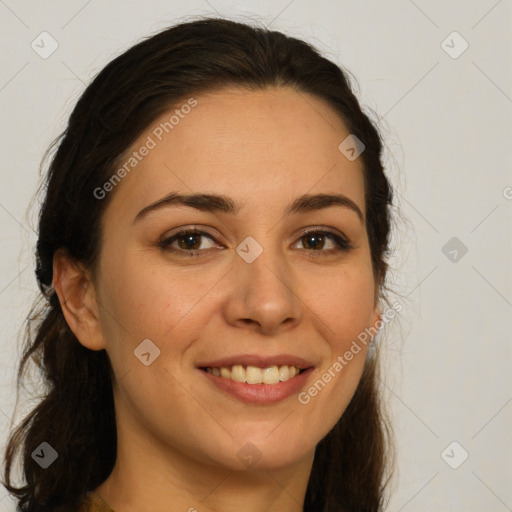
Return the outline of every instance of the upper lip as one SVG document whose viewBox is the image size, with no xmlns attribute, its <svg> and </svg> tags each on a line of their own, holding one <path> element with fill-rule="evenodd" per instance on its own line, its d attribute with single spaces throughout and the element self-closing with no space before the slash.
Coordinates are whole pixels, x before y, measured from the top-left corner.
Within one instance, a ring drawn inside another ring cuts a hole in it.
<svg viewBox="0 0 512 512">
<path fill-rule="evenodd" d="M 303 358 L 288 354 L 278 354 L 271 356 L 266 356 L 259 354 L 239 354 L 241 355 L 230 356 L 215 360 L 202 362 L 196 365 L 201 368 L 214 367 L 229 367 L 235 365 L 255 366 L 262 368 L 267 368 L 274 365 L 278 366 L 285 365 L 296 366 L 302 369 L 306 369 L 313 366 L 311 362 Z"/>
</svg>

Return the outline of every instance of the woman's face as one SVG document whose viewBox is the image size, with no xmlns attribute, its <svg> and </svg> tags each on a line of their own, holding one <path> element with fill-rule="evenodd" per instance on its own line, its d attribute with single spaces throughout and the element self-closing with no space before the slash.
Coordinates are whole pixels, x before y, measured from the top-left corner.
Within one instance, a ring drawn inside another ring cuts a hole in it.
<svg viewBox="0 0 512 512">
<path fill-rule="evenodd" d="M 340 119 L 322 100 L 287 88 L 253 92 L 234 88 L 197 96 L 191 108 L 172 109 L 152 124 L 132 147 L 118 169 L 132 157 L 138 160 L 113 188 L 111 200 L 102 219 L 102 245 L 93 287 L 99 318 L 97 342 L 81 341 L 93 349 L 106 348 L 117 380 L 114 387 L 119 439 L 136 443 L 155 453 L 233 469 L 284 467 L 313 456 L 315 446 L 342 416 L 359 382 L 366 355 L 365 345 L 349 362 L 345 355 L 358 335 L 379 320 L 366 226 L 362 159 L 349 160 L 337 147 L 350 134 Z M 244 378 L 273 382 L 290 375 L 289 365 L 308 369 L 296 377 L 276 383 L 237 383 Z M 188 205 L 169 199 L 171 195 L 204 197 L 190 201 Z M 341 196 L 340 201 L 326 202 L 316 195 Z M 241 371 L 236 365 L 278 369 Z M 320 379 L 316 392 L 307 392 Z"/>
</svg>

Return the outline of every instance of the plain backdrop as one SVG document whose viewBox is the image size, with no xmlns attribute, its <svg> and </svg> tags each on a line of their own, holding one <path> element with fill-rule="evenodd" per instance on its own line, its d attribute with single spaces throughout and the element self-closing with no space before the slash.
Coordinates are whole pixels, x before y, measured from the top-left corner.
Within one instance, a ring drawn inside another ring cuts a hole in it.
<svg viewBox="0 0 512 512">
<path fill-rule="evenodd" d="M 74 103 L 95 74 L 114 57 L 144 37 L 192 16 L 213 15 L 244 21 L 263 21 L 268 27 L 305 39 L 356 76 L 356 93 L 380 127 L 387 146 L 386 165 L 396 190 L 397 222 L 393 238 L 390 281 L 392 297 L 404 306 L 399 320 L 390 323 L 380 341 L 385 347 L 384 382 L 398 446 L 397 470 L 388 511 L 420 512 L 443 511 L 471 512 L 512 510 L 512 387 L 511 382 L 512 274 L 511 270 L 512 196 L 511 149 L 512 124 L 511 55 L 512 9 L 511 0 L 462 0 L 322 1 L 303 0 L 263 1 L 107 1 L 91 0 L 53 1 L 1 0 L 0 7 L 2 58 L 0 85 L 1 124 L 0 193 L 0 304 L 2 333 L 0 367 L 0 445 L 4 447 L 15 404 L 15 371 L 20 355 L 20 331 L 37 291 L 34 270 L 35 221 L 38 208 L 27 210 L 39 180 L 39 164 L 48 145 L 63 129 Z M 0 512 L 15 510 L 3 487 L 0 491 Z M 44 36 L 46 52 L 59 45 L 51 55 L 41 55 Z M 32 47 L 39 41 L 39 53 Z"/>
</svg>

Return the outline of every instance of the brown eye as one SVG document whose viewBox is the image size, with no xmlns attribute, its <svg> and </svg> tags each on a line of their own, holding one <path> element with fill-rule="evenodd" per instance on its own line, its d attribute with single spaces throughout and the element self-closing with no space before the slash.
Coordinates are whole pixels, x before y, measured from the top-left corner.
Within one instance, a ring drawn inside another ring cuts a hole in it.
<svg viewBox="0 0 512 512">
<path fill-rule="evenodd" d="M 322 234 L 317 234 L 313 233 L 311 234 L 307 234 L 302 237 L 302 240 L 305 241 L 305 245 L 310 246 L 306 249 L 322 249 L 326 241 L 326 237 Z"/>
<path fill-rule="evenodd" d="M 207 238 L 213 241 L 215 241 L 212 236 L 205 232 L 197 230 L 183 230 L 158 242 L 158 246 L 167 251 L 178 253 L 183 253 L 192 256 L 196 256 L 210 248 L 201 248 L 202 242 L 202 238 Z"/>
<path fill-rule="evenodd" d="M 203 231 L 192 229 L 187 230 L 182 230 L 160 241 L 157 245 L 164 250 L 186 256 L 199 256 L 213 247 L 201 247 L 203 238 L 208 239 L 215 243 L 216 241 L 212 236 Z M 327 255 L 343 251 L 347 251 L 352 248 L 348 240 L 338 234 L 317 229 L 308 231 L 301 236 L 298 243 L 309 253 L 317 255 Z M 325 248 L 325 245 L 330 243 L 331 247 Z"/>
<path fill-rule="evenodd" d="M 351 247 L 348 240 L 337 234 L 332 232 L 317 230 L 312 230 L 303 234 L 300 238 L 302 245 L 306 251 L 324 253 L 329 253 L 349 250 Z M 335 246 L 326 249 L 325 244 L 329 242 Z"/>
<path fill-rule="evenodd" d="M 176 238 L 177 242 L 181 249 L 188 250 L 194 250 L 199 249 L 201 244 L 200 237 L 203 236 L 196 233 L 192 233 L 190 234 L 182 235 Z"/>
</svg>

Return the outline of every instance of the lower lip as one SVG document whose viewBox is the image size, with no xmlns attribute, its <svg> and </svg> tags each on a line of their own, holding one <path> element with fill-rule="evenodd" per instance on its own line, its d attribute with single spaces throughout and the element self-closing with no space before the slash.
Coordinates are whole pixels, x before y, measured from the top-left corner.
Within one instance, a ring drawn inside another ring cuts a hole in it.
<svg viewBox="0 0 512 512">
<path fill-rule="evenodd" d="M 291 379 L 274 384 L 248 384 L 221 377 L 215 376 L 203 370 L 199 370 L 211 383 L 221 390 L 229 393 L 245 403 L 256 404 L 269 404 L 281 401 L 299 392 L 302 389 L 314 368 L 309 368 Z"/>
</svg>

